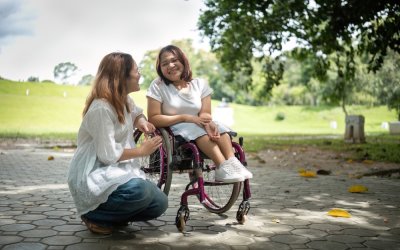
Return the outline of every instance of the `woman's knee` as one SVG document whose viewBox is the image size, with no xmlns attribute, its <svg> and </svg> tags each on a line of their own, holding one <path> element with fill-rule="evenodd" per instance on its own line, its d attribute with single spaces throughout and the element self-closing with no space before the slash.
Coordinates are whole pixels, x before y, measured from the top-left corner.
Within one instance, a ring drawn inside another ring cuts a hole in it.
<svg viewBox="0 0 400 250">
<path fill-rule="evenodd" d="M 151 204 L 153 215 L 151 215 L 155 218 L 160 216 L 167 210 L 168 206 L 168 197 L 164 193 L 160 191 L 160 194 L 159 194 L 154 197 L 152 205 Z"/>
</svg>

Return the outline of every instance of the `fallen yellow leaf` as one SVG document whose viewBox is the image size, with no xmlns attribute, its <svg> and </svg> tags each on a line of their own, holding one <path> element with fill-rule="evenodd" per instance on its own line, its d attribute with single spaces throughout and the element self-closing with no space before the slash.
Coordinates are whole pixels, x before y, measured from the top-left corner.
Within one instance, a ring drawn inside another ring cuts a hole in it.
<svg viewBox="0 0 400 250">
<path fill-rule="evenodd" d="M 307 171 L 303 168 L 299 168 L 298 171 L 299 173 L 303 173 Z"/>
<path fill-rule="evenodd" d="M 338 217 L 342 217 L 349 218 L 351 217 L 350 213 L 343 209 L 335 208 L 336 209 L 331 209 L 328 213 L 329 216 Z"/>
<path fill-rule="evenodd" d="M 49 162 L 50 160 L 54 160 L 54 157 L 53 156 L 49 156 L 48 158 Z"/>
<path fill-rule="evenodd" d="M 348 163 L 352 163 L 354 161 L 352 159 L 348 159 L 347 162 Z"/>
<path fill-rule="evenodd" d="M 306 171 L 298 173 L 300 174 L 300 176 L 309 178 L 316 177 L 316 173 L 313 171 Z"/>
<path fill-rule="evenodd" d="M 362 185 L 354 185 L 348 188 L 349 193 L 350 192 L 353 193 L 360 193 L 368 191 L 368 188 Z"/>
</svg>

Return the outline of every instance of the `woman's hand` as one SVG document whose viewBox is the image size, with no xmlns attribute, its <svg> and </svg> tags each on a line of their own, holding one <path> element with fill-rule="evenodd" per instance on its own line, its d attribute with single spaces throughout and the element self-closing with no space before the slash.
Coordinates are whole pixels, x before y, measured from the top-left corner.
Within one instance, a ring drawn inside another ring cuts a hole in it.
<svg viewBox="0 0 400 250">
<path fill-rule="evenodd" d="M 208 135 L 212 141 L 217 141 L 220 137 L 219 131 L 217 125 L 212 121 L 204 125 L 204 127 Z"/>
<path fill-rule="evenodd" d="M 146 120 L 144 119 L 142 119 L 138 122 L 137 127 L 141 132 L 148 134 L 149 133 L 153 133 L 155 130 L 156 129 L 154 125 Z"/>
<path fill-rule="evenodd" d="M 162 139 L 160 136 L 157 136 L 150 138 L 151 137 L 147 137 L 142 143 L 138 149 L 140 153 L 140 156 L 144 156 L 149 155 L 159 148 L 162 144 Z"/>
<path fill-rule="evenodd" d="M 186 122 L 189 122 L 194 123 L 201 127 L 205 126 L 207 123 L 211 122 L 211 118 L 206 117 L 202 117 L 189 115 L 187 119 L 186 118 Z"/>
</svg>

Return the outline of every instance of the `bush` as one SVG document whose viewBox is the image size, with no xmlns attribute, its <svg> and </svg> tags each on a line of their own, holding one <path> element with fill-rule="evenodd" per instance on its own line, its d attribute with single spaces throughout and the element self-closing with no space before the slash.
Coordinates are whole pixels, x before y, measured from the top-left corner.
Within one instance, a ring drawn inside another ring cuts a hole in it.
<svg viewBox="0 0 400 250">
<path fill-rule="evenodd" d="M 275 120 L 278 121 L 283 121 L 285 118 L 285 114 L 282 112 L 278 112 L 276 115 Z"/>
</svg>

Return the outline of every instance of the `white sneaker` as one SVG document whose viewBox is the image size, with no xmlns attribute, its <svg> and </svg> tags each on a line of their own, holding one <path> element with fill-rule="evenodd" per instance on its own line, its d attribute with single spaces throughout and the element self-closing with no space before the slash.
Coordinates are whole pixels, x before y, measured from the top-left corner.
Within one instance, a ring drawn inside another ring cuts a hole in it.
<svg viewBox="0 0 400 250">
<path fill-rule="evenodd" d="M 237 171 L 246 179 L 248 179 L 253 178 L 253 174 L 235 157 L 232 157 L 227 160 L 231 162 L 238 170 Z"/>
<path fill-rule="evenodd" d="M 215 173 L 215 181 L 217 181 L 227 183 L 231 183 L 244 181 L 244 177 L 243 176 L 237 167 L 235 167 L 233 163 L 228 160 L 226 160 L 218 167 L 216 168 Z"/>
</svg>

